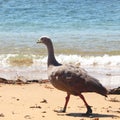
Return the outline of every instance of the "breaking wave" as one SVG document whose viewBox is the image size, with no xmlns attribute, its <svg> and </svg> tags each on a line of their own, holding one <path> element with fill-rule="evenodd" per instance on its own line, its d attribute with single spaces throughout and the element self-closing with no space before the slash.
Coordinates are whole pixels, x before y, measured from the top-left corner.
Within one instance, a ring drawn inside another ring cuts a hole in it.
<svg viewBox="0 0 120 120">
<path fill-rule="evenodd" d="M 65 64 L 76 64 L 84 66 L 88 65 L 91 66 L 113 66 L 117 67 L 119 66 L 120 68 L 120 55 L 112 56 L 107 55 L 101 56 L 88 56 L 72 55 L 65 55 L 61 54 L 61 55 L 56 56 L 56 58 L 60 63 Z M 29 55 L 23 55 L 13 54 L 10 54 L 6 55 L 1 55 L 0 58 L 0 64 L 1 62 L 0 66 L 2 67 L 3 65 L 3 67 L 8 66 L 28 66 L 45 65 L 47 62 L 47 56 L 43 56 Z"/>
<path fill-rule="evenodd" d="M 112 56 L 107 55 L 101 56 L 89 56 L 71 55 L 64 55 L 60 54 L 62 55 L 57 55 L 56 58 L 60 63 L 65 64 L 73 64 L 77 66 L 80 66 L 88 71 L 88 73 L 95 77 L 99 79 L 102 84 L 106 86 L 111 88 L 115 87 L 120 86 L 120 55 Z M 9 80 L 16 80 L 19 76 L 23 76 L 21 77 L 28 80 L 36 80 L 47 79 L 47 56 L 26 55 L 10 54 L 3 54 L 5 55 L 0 55 L 0 77 L 5 78 Z"/>
</svg>

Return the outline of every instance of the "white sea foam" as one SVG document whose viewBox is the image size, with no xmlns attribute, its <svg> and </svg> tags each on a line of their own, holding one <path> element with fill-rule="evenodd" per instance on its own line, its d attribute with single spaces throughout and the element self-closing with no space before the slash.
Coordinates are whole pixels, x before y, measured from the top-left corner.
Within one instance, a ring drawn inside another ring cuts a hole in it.
<svg viewBox="0 0 120 120">
<path fill-rule="evenodd" d="M 60 63 L 65 64 L 73 64 L 79 66 L 80 66 L 88 71 L 89 74 L 95 77 L 100 80 L 101 83 L 106 86 L 111 88 L 115 87 L 120 86 L 120 55 L 112 56 L 107 55 L 101 56 L 88 56 L 70 55 L 57 55 L 56 58 Z M 25 55 L 25 57 L 31 57 L 33 61 L 33 62 L 31 65 L 27 66 L 28 65 L 19 66 L 15 66 L 10 64 L 9 59 L 10 57 L 14 57 L 19 56 L 16 54 L 10 54 L 6 55 L 0 55 L 0 77 L 2 77 L 8 79 L 17 79 L 17 76 L 24 76 L 26 80 L 27 79 L 46 79 L 47 77 L 47 56 L 42 56 L 30 55 L 32 56 Z"/>
<path fill-rule="evenodd" d="M 116 67 L 120 67 L 120 55 L 112 56 L 107 55 L 101 56 L 88 56 L 72 55 L 65 55 L 61 54 L 61 55 L 56 56 L 56 58 L 60 63 L 65 64 L 77 64 L 83 66 L 103 66 Z M 28 55 L 24 55 L 25 57 L 29 57 L 33 60 L 33 64 L 30 65 L 33 67 L 39 65 L 41 65 L 39 66 L 43 65 L 47 64 L 47 56 L 40 56 L 30 55 L 32 56 Z M 6 55 L 0 55 L 0 66 L 4 68 L 5 67 L 11 66 L 11 65 L 9 61 L 11 57 L 15 57 L 14 58 L 20 55 L 14 54 L 8 54 Z"/>
<path fill-rule="evenodd" d="M 56 58 L 60 63 L 65 64 L 71 63 L 74 64 L 79 64 L 85 66 L 83 65 L 98 66 L 102 66 L 100 65 L 105 66 L 113 66 L 117 67 L 119 66 L 120 68 L 120 55 L 112 56 L 107 55 L 101 56 L 87 56 L 71 55 L 58 55 Z M 45 57 L 38 59 L 34 59 L 34 62 L 40 61 L 38 62 L 42 63 L 46 63 L 47 61 L 47 57 Z"/>
</svg>

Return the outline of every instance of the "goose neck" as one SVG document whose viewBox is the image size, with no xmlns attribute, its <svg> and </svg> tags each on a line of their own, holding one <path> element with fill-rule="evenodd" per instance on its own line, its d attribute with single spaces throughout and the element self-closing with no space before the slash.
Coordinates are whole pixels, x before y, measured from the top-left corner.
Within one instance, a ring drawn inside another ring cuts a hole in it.
<svg viewBox="0 0 120 120">
<path fill-rule="evenodd" d="M 51 65 L 56 66 L 60 65 L 57 61 L 54 55 L 54 49 L 52 44 L 49 46 L 47 46 L 48 50 L 48 67 Z"/>
</svg>

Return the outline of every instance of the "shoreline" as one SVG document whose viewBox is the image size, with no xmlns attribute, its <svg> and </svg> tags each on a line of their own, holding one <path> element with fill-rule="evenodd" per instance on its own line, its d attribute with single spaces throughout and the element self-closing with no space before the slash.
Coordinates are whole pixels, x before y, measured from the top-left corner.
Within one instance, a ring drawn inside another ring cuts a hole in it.
<svg viewBox="0 0 120 120">
<path fill-rule="evenodd" d="M 111 89 L 114 88 L 119 87 L 120 85 L 120 80 L 119 82 L 120 76 L 119 68 L 120 66 L 120 60 L 119 62 L 120 56 L 111 56 L 107 55 L 101 56 L 89 56 L 73 55 L 69 55 L 59 54 L 61 55 L 56 55 L 56 58 L 60 63 L 65 64 L 72 64 L 76 66 L 84 68 L 90 75 L 96 78 L 105 86 Z M 1 66 L 0 69 L 0 77 L 11 80 L 15 80 L 20 76 L 27 80 L 32 79 L 37 79 L 35 80 L 43 79 L 47 79 L 47 56 L 39 56 L 30 55 L 32 56 L 20 55 L 14 55 L 10 54 L 5 56 L 4 55 L 0 57 Z"/>
<path fill-rule="evenodd" d="M 51 84 L 49 80 L 48 79 L 44 79 L 43 81 L 43 79 L 39 80 L 22 80 L 22 79 L 18 77 L 18 79 L 16 80 L 8 80 L 4 78 L 1 78 L 0 76 L 0 84 L 5 84 L 18 85 L 32 84 L 36 83 L 37 84 L 47 84 L 47 83 Z M 112 89 L 108 89 L 107 87 L 108 91 L 108 94 L 116 94 L 120 95 L 120 86 L 117 87 Z"/>
<path fill-rule="evenodd" d="M 44 65 L 41 63 L 38 64 L 38 65 L 26 67 L 25 66 L 21 67 L 11 67 L 13 66 L 2 68 L 0 70 L 0 78 L 3 78 L 10 81 L 12 80 L 17 81 L 15 80 L 19 79 L 23 81 L 32 80 L 36 80 L 40 81 L 46 79 L 48 79 L 47 72 L 47 68 L 46 64 Z M 120 87 L 120 80 L 119 82 L 120 76 L 119 71 L 119 67 L 116 68 L 107 66 L 82 66 L 78 63 L 79 64 L 75 64 L 76 66 L 84 68 L 88 73 L 90 75 L 94 77 L 100 81 L 101 83 L 102 84 L 109 89 L 111 89 L 115 88 Z"/>
<path fill-rule="evenodd" d="M 0 119 L 11 120 L 11 119 L 24 120 L 30 119 L 33 120 L 41 119 L 42 120 L 50 120 L 50 119 L 54 120 L 58 119 L 59 120 L 64 120 L 62 119 L 69 120 L 119 120 L 120 118 L 120 106 L 119 108 L 120 100 L 120 95 L 109 95 L 109 97 L 105 101 L 104 97 L 98 94 L 94 93 L 83 93 L 88 103 L 92 106 L 93 112 L 93 114 L 91 118 L 82 116 L 82 112 L 83 113 L 87 112 L 85 106 L 82 101 L 79 97 L 72 96 L 68 105 L 67 112 L 65 113 L 57 113 L 53 111 L 56 110 L 61 110 L 64 104 L 64 99 L 66 95 L 66 93 L 58 90 L 53 87 L 48 81 L 42 83 L 22 84 L 6 84 L 0 83 Z M 90 99 L 93 98 L 95 99 Z"/>
</svg>

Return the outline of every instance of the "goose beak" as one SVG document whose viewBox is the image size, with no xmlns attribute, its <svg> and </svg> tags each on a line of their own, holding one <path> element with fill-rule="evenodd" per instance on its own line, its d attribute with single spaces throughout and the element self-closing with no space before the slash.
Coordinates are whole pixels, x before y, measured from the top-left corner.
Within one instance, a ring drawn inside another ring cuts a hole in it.
<svg viewBox="0 0 120 120">
<path fill-rule="evenodd" d="M 38 43 L 42 43 L 41 39 L 36 42 Z"/>
</svg>

